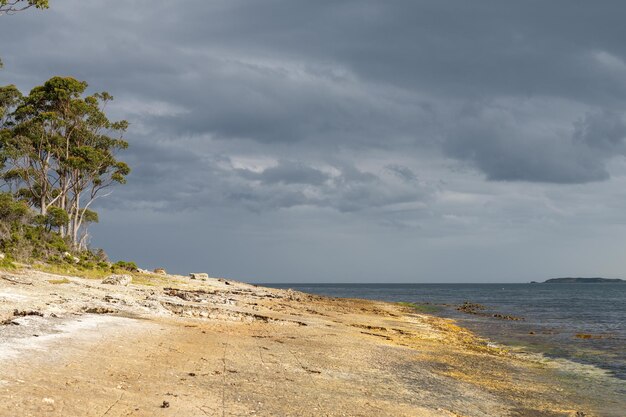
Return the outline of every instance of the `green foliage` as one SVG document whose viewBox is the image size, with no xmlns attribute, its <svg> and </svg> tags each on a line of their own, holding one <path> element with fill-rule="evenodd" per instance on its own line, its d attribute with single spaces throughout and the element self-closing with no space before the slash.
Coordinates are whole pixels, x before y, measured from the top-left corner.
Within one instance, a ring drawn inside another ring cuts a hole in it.
<svg viewBox="0 0 626 417">
<path fill-rule="evenodd" d="M 31 213 L 31 212 L 26 203 L 22 201 L 16 201 L 11 194 L 2 192 L 4 193 L 0 193 L 0 221 L 6 224 L 18 224 L 27 220 Z"/>
<path fill-rule="evenodd" d="M 56 229 L 64 237 L 69 237 L 73 249 L 85 249 L 88 239 L 87 228 L 90 223 L 99 222 L 98 214 L 89 208 L 101 191 L 115 184 L 124 184 L 131 167 L 116 158 L 116 153 L 127 148 L 129 144 L 121 138 L 128 126 L 128 121 L 110 121 L 104 112 L 104 106 L 114 98 L 107 91 L 85 96 L 87 83 L 73 78 L 56 76 L 50 79 L 40 86 L 34 87 L 27 96 L 23 96 L 13 85 L 0 88 L 0 175 L 15 191 L 15 197 L 26 202 L 32 207 L 37 209 L 42 217 L 37 219 L 38 224 L 44 225 L 50 231 Z"/>
<path fill-rule="evenodd" d="M 112 266 L 115 268 L 133 272 L 137 270 L 138 269 L 137 265 L 133 262 L 123 261 L 118 261 Z"/>
<path fill-rule="evenodd" d="M 16 269 L 16 268 L 11 259 L 7 257 L 3 258 L 5 259 L 0 259 L 0 269 L 5 270 L 9 270 Z"/>
<path fill-rule="evenodd" d="M 11 260 L 17 260 L 21 262 L 32 262 L 37 261 L 60 265 L 66 265 L 70 264 L 79 268 L 91 269 L 93 268 L 110 270 L 105 253 L 101 250 L 84 250 L 80 251 L 72 250 L 70 238 L 61 236 L 57 231 L 50 230 L 50 226 L 55 227 L 62 225 L 66 218 L 60 210 L 51 210 L 47 216 L 36 215 L 24 201 L 16 200 L 10 193 L 0 193 L 0 251 L 8 256 L 0 264 L 0 268 L 6 268 L 11 266 Z M 79 263 L 74 265 L 74 257 L 79 257 Z"/>
<path fill-rule="evenodd" d="M 84 212 L 83 222 L 86 223 L 98 223 L 99 221 L 99 216 L 97 212 L 87 209 L 85 209 Z"/>
<path fill-rule="evenodd" d="M 63 209 L 56 207 L 50 207 L 45 218 L 45 224 L 50 230 L 53 228 L 58 228 L 63 227 L 68 225 L 70 219 L 68 213 Z"/>
</svg>

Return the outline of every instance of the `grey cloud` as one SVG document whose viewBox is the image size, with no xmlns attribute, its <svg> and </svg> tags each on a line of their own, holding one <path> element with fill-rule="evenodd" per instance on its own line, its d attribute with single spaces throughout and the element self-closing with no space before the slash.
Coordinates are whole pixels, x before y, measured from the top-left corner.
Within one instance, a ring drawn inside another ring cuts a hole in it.
<svg viewBox="0 0 626 417">
<path fill-rule="evenodd" d="M 396 164 L 390 164 L 385 166 L 385 169 L 390 172 L 402 179 L 406 181 L 414 181 L 418 178 L 413 171 L 408 167 Z"/>
<path fill-rule="evenodd" d="M 604 152 L 609 156 L 618 153 L 624 153 L 624 140 L 626 137 L 626 125 L 622 115 L 614 111 L 606 110 L 587 114 L 575 124 L 574 138 L 575 142 L 583 144 L 592 149 Z"/>
<path fill-rule="evenodd" d="M 91 91 L 107 90 L 117 98 L 109 109 L 113 117 L 130 119 L 129 150 L 121 155 L 133 169 L 128 184 L 96 204 L 105 213 L 96 236 L 106 236 L 101 243 L 116 252 L 119 236 L 137 225 L 138 235 L 150 234 L 150 243 L 130 236 L 122 254 L 156 258 L 185 267 L 194 259 L 178 260 L 181 250 L 231 271 L 290 279 L 282 267 L 264 267 L 254 254 L 263 246 L 268 264 L 284 265 L 284 259 L 307 259 L 311 252 L 342 253 L 342 259 L 361 259 L 368 274 L 380 267 L 375 258 L 389 259 L 384 270 L 404 271 L 400 279 L 412 280 L 419 271 L 445 278 L 431 259 L 450 260 L 477 246 L 473 253 L 486 266 L 495 263 L 492 250 L 518 238 L 508 254 L 516 254 L 552 230 L 568 236 L 568 230 L 583 220 L 580 235 L 611 222 L 623 224 L 623 197 L 626 88 L 626 30 L 623 0 L 605 0 L 602 5 L 567 0 L 510 2 L 498 0 L 309 1 L 305 0 L 186 0 L 184 4 L 162 0 L 137 0 L 116 8 L 106 2 L 62 0 L 47 11 L 0 17 L 4 69 L 0 73 L 0 84 L 16 83 L 24 92 L 53 75 L 71 75 L 89 82 Z M 180 237 L 174 250 L 155 235 L 164 223 Z M 243 268 L 238 248 L 247 245 L 249 262 Z M 307 248 L 308 238 L 319 232 L 319 246 Z M 349 266 L 329 263 L 345 273 L 353 264 Z M 276 250 L 266 242 L 284 242 Z M 606 260 L 609 249 L 594 257 Z M 511 271 L 510 265 L 502 263 L 500 271 Z"/>
<path fill-rule="evenodd" d="M 296 184 L 321 185 L 329 179 L 329 175 L 317 169 L 307 166 L 302 163 L 287 161 L 280 161 L 278 165 L 264 169 L 262 172 L 258 173 L 248 170 L 242 169 L 238 170 L 242 176 L 251 179 L 257 179 L 265 183 L 271 184 L 275 183 Z"/>
<path fill-rule="evenodd" d="M 21 24 L 34 29 L 3 51 L 7 74 L 28 87 L 55 73 L 72 74 L 89 81 L 95 90 L 107 89 L 120 98 L 132 98 L 136 103 L 159 101 L 184 111 L 173 114 L 132 115 L 151 130 L 172 136 L 209 135 L 221 141 L 244 140 L 265 144 L 270 155 L 276 146 L 297 145 L 292 151 L 305 161 L 311 152 L 331 154 L 339 149 L 393 149 L 416 155 L 424 148 L 440 148 L 449 156 L 470 161 L 492 179 L 558 182 L 582 182 L 607 178 L 606 156 L 584 156 L 565 141 L 527 130 L 521 137 L 498 126 L 480 126 L 471 121 L 466 134 L 453 122 L 457 102 L 529 97 L 569 100 L 587 108 L 570 115 L 567 127 L 576 119 L 598 107 L 625 107 L 626 48 L 617 40 L 626 36 L 626 29 L 614 19 L 621 14 L 621 2 L 608 1 L 600 8 L 573 6 L 565 1 L 506 4 L 493 0 L 471 5 L 465 2 L 405 1 L 382 3 L 377 1 L 317 2 L 275 0 L 259 4 L 236 0 L 228 2 L 193 1 L 185 8 L 170 2 L 138 1 L 123 11 L 103 4 L 69 1 L 45 13 L 30 13 L 3 20 L 0 32 L 7 40 Z M 549 141 L 547 155 L 533 155 L 529 148 Z M 479 135 L 486 139 L 459 139 L 464 136 Z"/>
<path fill-rule="evenodd" d="M 564 125 L 558 129 L 547 129 L 543 126 L 521 121 L 515 111 L 500 106 L 478 105 L 478 109 L 460 117 L 444 143 L 444 151 L 452 157 L 471 162 L 491 180 L 504 181 L 521 181 L 563 183 L 582 183 L 608 179 L 607 163 L 614 157 L 625 153 L 623 140 L 626 135 L 626 126 L 618 114 L 608 111 L 589 113 L 581 119 L 572 122 L 571 126 Z"/>
</svg>

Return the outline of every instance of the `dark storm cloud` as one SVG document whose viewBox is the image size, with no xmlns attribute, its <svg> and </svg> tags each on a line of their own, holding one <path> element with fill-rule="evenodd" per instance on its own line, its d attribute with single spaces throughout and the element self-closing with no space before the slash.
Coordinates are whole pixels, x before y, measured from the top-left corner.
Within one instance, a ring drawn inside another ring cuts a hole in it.
<svg viewBox="0 0 626 417">
<path fill-rule="evenodd" d="M 3 17 L 0 28 L 5 43 L 2 52 L 7 68 L 2 76 L 29 87 L 54 73 L 71 74 L 89 81 L 95 90 L 107 89 L 120 99 L 132 99 L 138 108 L 156 102 L 166 105 L 162 112 L 129 115 L 159 133 L 177 137 L 183 135 L 210 135 L 218 140 L 242 139 L 267 144 L 269 154 L 275 144 L 301 144 L 293 153 L 323 150 L 389 148 L 417 154 L 423 146 L 439 148 L 446 155 L 472 163 L 490 179 L 564 183 L 593 181 L 608 178 L 606 163 L 621 151 L 619 146 L 605 147 L 607 138 L 597 125 L 563 138 L 563 132 L 523 129 L 509 121 L 457 114 L 459 106 L 480 106 L 487 100 L 532 98 L 573 102 L 578 106 L 563 115 L 562 131 L 569 129 L 581 119 L 610 107 L 618 118 L 624 108 L 626 93 L 626 27 L 619 22 L 624 3 L 610 0 L 594 6 L 580 2 L 422 1 L 379 2 L 375 1 L 283 1 L 251 2 L 231 0 L 227 1 L 188 1 L 184 7 L 172 2 L 137 1 L 121 9 L 98 3 L 71 1 L 60 3 L 48 12 Z M 518 120 L 517 109 L 510 108 L 505 118 Z"/>
<path fill-rule="evenodd" d="M 535 182 L 576 183 L 604 180 L 610 177 L 605 164 L 613 157 L 625 154 L 626 126 L 620 114 L 605 110 L 586 114 L 570 126 L 564 125 L 556 129 L 547 129 L 528 120 L 519 120 L 511 110 L 500 106 L 480 106 L 460 116 L 454 129 L 446 138 L 444 145 L 445 152 L 454 157 L 472 162 L 492 180 L 513 181 L 519 180 Z"/>
<path fill-rule="evenodd" d="M 362 156 L 377 149 L 417 160 L 425 148 L 471 164 L 492 180 L 573 183 L 608 179 L 607 162 L 623 153 L 623 115 L 626 84 L 626 30 L 619 20 L 623 3 L 608 1 L 596 6 L 561 1 L 512 3 L 496 1 L 471 2 L 405 1 L 386 3 L 375 1 L 285 1 L 252 2 L 230 1 L 188 1 L 184 7 L 174 3 L 139 1 L 120 9 L 97 3 L 66 1 L 47 11 L 2 18 L 0 32 L 7 41 L 1 52 L 7 67 L 1 75 L 27 89 L 54 74 L 72 74 L 89 81 L 94 90 L 108 89 L 119 99 L 111 111 L 132 121 L 130 161 L 135 168 L 132 183 L 144 186 L 131 194 L 139 198 L 175 198 L 177 203 L 206 191 L 212 199 L 267 200 L 270 207 L 319 202 L 348 198 L 347 206 L 369 201 L 366 188 L 349 185 L 360 175 L 369 176 L 371 184 L 392 181 L 392 176 L 410 183 L 418 177 L 411 168 L 394 162 L 359 170 L 355 167 Z M 216 161 L 226 161 L 246 149 L 246 142 L 275 162 L 261 170 L 215 167 Z M 540 122 L 542 110 L 522 111 L 516 103 L 529 99 L 559 120 L 547 127 Z M 255 192 L 259 185 L 291 188 L 276 202 Z M 317 187 L 315 192 L 330 192 L 330 184 L 344 184 L 353 194 L 308 195 L 304 187 Z M 331 158 L 345 165 L 335 177 L 318 168 Z M 163 197 L 157 187 L 169 182 L 186 185 Z M 380 177 L 379 168 L 393 175 Z M 350 150 L 337 160 L 336 153 Z"/>
<path fill-rule="evenodd" d="M 120 155 L 133 169 L 128 183 L 97 203 L 104 216 L 94 235 L 112 254 L 150 264 L 157 260 L 184 271 L 192 265 L 242 277 L 317 280 L 317 273 L 352 274 L 355 280 L 376 279 L 394 270 L 393 280 L 414 280 L 417 272 L 455 281 L 450 273 L 474 271 L 474 278 L 529 269 L 528 265 L 566 265 L 585 258 L 561 250 L 562 262 L 546 256 L 600 230 L 616 231 L 611 245 L 594 244 L 593 258 L 609 266 L 611 252 L 623 259 L 623 234 L 616 225 L 623 224 L 625 189 L 626 31 L 624 2 L 461 0 L 343 0 L 214 0 L 103 2 L 75 0 L 54 0 L 51 9 L 0 17 L 1 84 L 16 83 L 24 92 L 54 75 L 71 75 L 89 82 L 91 91 L 108 90 L 116 99 L 107 110 L 113 118 L 130 120 L 129 150 Z M 518 254 L 534 251 L 546 262 L 524 259 Z M 178 237 L 173 242 L 161 237 L 162 229 Z M 582 272 L 554 269 L 554 274 Z M 589 252 L 581 242 L 578 253 Z"/>
</svg>

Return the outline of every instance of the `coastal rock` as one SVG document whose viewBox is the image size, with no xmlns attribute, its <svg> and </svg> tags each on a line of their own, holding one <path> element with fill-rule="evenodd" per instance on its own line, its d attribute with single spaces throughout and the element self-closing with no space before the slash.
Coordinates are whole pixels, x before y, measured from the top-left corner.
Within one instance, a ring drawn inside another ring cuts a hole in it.
<svg viewBox="0 0 626 417">
<path fill-rule="evenodd" d="M 486 308 L 485 306 L 477 303 L 473 303 L 466 301 L 464 303 L 456 308 L 457 311 L 461 311 L 470 314 L 479 314 L 479 312 L 485 310 Z"/>
<path fill-rule="evenodd" d="M 165 269 L 161 268 L 155 268 L 153 272 L 157 274 L 163 275 L 167 275 L 167 273 Z"/>
<path fill-rule="evenodd" d="M 77 264 L 78 262 L 79 264 L 80 260 L 78 257 L 74 256 L 69 252 L 65 252 L 64 251 L 63 256 L 65 260 L 70 261 Z"/>
<path fill-rule="evenodd" d="M 209 277 L 207 273 L 190 273 L 190 278 L 193 279 L 199 280 L 206 281 Z"/>
<path fill-rule="evenodd" d="M 136 271 L 137 273 L 144 274 L 149 274 L 152 273 L 148 270 L 140 268 L 137 268 Z"/>
<path fill-rule="evenodd" d="M 104 284 L 115 285 L 128 286 L 132 281 L 132 277 L 129 275 L 124 274 L 120 275 L 111 275 L 106 278 L 101 282 Z"/>
<path fill-rule="evenodd" d="M 522 317 L 519 317 L 505 314 L 497 313 L 496 313 L 492 315 L 492 317 L 497 318 L 503 320 L 519 321 L 526 320 Z"/>
</svg>

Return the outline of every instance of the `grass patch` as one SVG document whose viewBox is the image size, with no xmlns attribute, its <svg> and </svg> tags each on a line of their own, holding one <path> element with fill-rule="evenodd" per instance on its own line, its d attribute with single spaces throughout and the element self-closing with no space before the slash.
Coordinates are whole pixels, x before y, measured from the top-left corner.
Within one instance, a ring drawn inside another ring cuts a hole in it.
<svg viewBox="0 0 626 417">
<path fill-rule="evenodd" d="M 409 308 L 419 313 L 436 313 L 441 311 L 442 307 L 434 305 L 428 304 L 423 304 L 407 302 L 398 302 L 397 304 L 401 306 Z"/>
<path fill-rule="evenodd" d="M 10 259 L 6 258 L 5 258 L 1 260 L 0 261 L 0 269 L 5 270 L 13 270 L 17 269 L 17 267 Z"/>
<path fill-rule="evenodd" d="M 158 286 L 162 285 L 171 284 L 174 280 L 171 279 L 162 275 L 156 274 L 129 274 L 132 275 L 132 283 L 137 285 L 152 286 Z"/>
<path fill-rule="evenodd" d="M 58 275 L 75 276 L 90 279 L 102 279 L 112 274 L 111 270 L 94 269 L 82 268 L 67 264 L 34 264 L 32 268 L 45 272 Z"/>
<path fill-rule="evenodd" d="M 178 281 L 159 274 L 146 274 L 134 273 L 115 267 L 112 269 L 86 268 L 78 265 L 60 264 L 37 264 L 32 266 L 40 271 L 63 276 L 71 276 L 89 279 L 100 280 L 105 278 L 113 274 L 124 274 L 132 276 L 132 284 L 146 286 L 156 286 L 169 285 Z M 66 277 L 57 281 L 67 280 L 69 282 Z M 60 284 L 66 282 L 51 282 Z"/>
<path fill-rule="evenodd" d="M 61 278 L 63 279 L 56 279 L 48 280 L 49 283 L 54 284 L 66 284 L 71 282 L 70 280 L 66 278 Z"/>
</svg>

